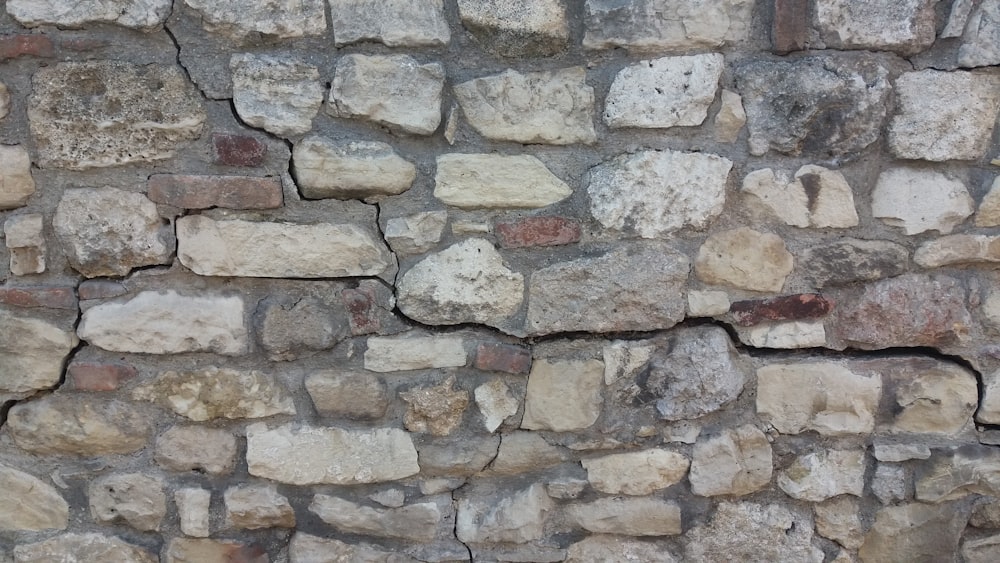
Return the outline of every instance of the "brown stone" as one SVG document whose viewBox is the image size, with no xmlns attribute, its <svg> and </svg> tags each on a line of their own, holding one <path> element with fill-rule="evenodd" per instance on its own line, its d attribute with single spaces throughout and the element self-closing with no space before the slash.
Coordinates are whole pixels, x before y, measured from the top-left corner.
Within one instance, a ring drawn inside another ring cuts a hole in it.
<svg viewBox="0 0 1000 563">
<path fill-rule="evenodd" d="M 90 280 L 84 280 L 79 286 L 77 291 L 80 300 L 108 299 L 128 294 L 128 289 L 121 283 L 109 280 L 92 279 Z"/>
<path fill-rule="evenodd" d="M 574 243 L 580 241 L 582 229 L 578 222 L 558 216 L 530 217 L 508 222 L 501 222 L 496 225 L 496 234 L 502 247 L 507 248 L 518 248 L 540 246 L 556 246 Z"/>
<path fill-rule="evenodd" d="M 235 134 L 213 133 L 212 141 L 213 160 L 215 164 L 227 166 L 252 167 L 260 166 L 264 161 L 268 149 L 267 145 L 253 136 Z"/>
<path fill-rule="evenodd" d="M 256 545 L 249 545 L 234 541 L 224 540 L 196 539 L 176 538 L 171 541 L 164 554 L 163 563 L 266 563 L 270 561 L 265 549 Z"/>
<path fill-rule="evenodd" d="M 497 343 L 480 343 L 477 349 L 474 365 L 476 369 L 487 371 L 496 371 L 514 374 L 526 374 L 530 372 L 532 361 L 531 349 L 519 346 Z"/>
<path fill-rule="evenodd" d="M 833 309 L 834 303 L 822 295 L 818 294 L 796 294 L 765 299 L 738 301 L 731 304 L 730 310 L 737 325 L 744 326 L 753 326 L 765 321 L 780 321 L 813 319 L 825 316 Z"/>
<path fill-rule="evenodd" d="M 805 49 L 808 36 L 809 24 L 808 25 L 809 5 L 808 0 L 775 0 L 774 7 L 774 18 L 772 30 L 772 48 L 775 53 L 782 54 Z"/>
<path fill-rule="evenodd" d="M 223 207 L 233 209 L 269 209 L 282 207 L 282 189 L 280 179 L 271 177 L 225 176 L 210 176 L 162 174 L 150 176 L 148 183 L 148 197 L 154 202 L 187 209 L 206 209 L 214 207 Z"/>
<path fill-rule="evenodd" d="M 442 436 L 450 434 L 461 422 L 464 413 L 469 403 L 469 397 L 467 391 L 460 389 L 454 389 L 455 377 L 451 375 L 447 380 L 436 386 L 416 388 L 399 394 L 400 398 L 409 405 L 404 420 L 405 427 L 412 432 L 427 432 L 436 436 Z"/>
<path fill-rule="evenodd" d="M 52 288 L 46 287 L 21 287 L 15 288 L 5 287 L 0 289 L 0 304 L 29 308 L 46 308 L 70 310 L 77 310 L 78 304 L 73 288 L 67 287 Z"/>
<path fill-rule="evenodd" d="M 135 377 L 137 373 L 136 369 L 129 365 L 111 363 L 89 362 L 74 362 L 68 368 L 67 373 L 73 389 L 80 391 L 115 391 L 125 382 Z"/>
<path fill-rule="evenodd" d="M 8 35 L 0 38 L 0 62 L 25 56 L 31 56 L 43 58 L 50 58 L 54 56 L 54 51 L 53 44 L 49 37 L 44 35 L 30 34 L 20 34 L 16 35 Z"/>
</svg>

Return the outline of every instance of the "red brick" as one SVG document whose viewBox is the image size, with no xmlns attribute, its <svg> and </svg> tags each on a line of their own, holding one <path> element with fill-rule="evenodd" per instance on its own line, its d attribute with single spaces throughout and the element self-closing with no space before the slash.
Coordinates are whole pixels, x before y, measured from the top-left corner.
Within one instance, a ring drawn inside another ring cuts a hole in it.
<svg viewBox="0 0 1000 563">
<path fill-rule="evenodd" d="M 137 372 L 131 365 L 90 362 L 75 362 L 68 367 L 67 374 L 74 389 L 82 391 L 115 391 L 125 382 L 135 377 Z"/>
<path fill-rule="evenodd" d="M 229 166 L 256 167 L 262 165 L 267 153 L 267 145 L 254 137 L 246 135 L 216 133 L 212 135 L 213 157 L 215 164 Z"/>
<path fill-rule="evenodd" d="M 0 61 L 18 58 L 24 56 L 31 56 L 43 58 L 50 58 L 54 56 L 54 50 L 52 42 L 49 37 L 42 35 L 30 35 L 22 34 L 20 35 L 11 35 L 0 37 Z"/>
<path fill-rule="evenodd" d="M 237 176 L 219 176 L 173 175 L 152 175 L 148 181 L 148 197 L 154 202 L 187 209 L 205 209 L 213 207 L 223 207 L 233 209 L 268 209 L 282 207 L 282 192 L 280 180 L 275 178 Z"/>
<path fill-rule="evenodd" d="M 382 327 L 377 314 L 376 296 L 371 288 L 359 288 L 357 289 L 345 289 L 341 294 L 341 298 L 349 314 L 349 322 L 352 334 L 359 335 L 375 333 Z"/>
<path fill-rule="evenodd" d="M 496 225 L 496 232 L 501 246 L 505 248 L 515 248 L 539 246 L 553 246 L 564 245 L 579 242 L 581 235 L 581 228 L 579 223 L 562 217 L 549 216 L 547 217 L 530 217 L 511 222 L 500 223 Z"/>
<path fill-rule="evenodd" d="M 774 5 L 775 11 L 772 32 L 772 44 L 774 52 L 781 54 L 805 49 L 808 32 L 808 0 L 776 0 Z"/>
<path fill-rule="evenodd" d="M 486 371 L 497 371 L 514 374 L 526 374 L 530 372 L 532 361 L 532 357 L 530 349 L 519 346 L 495 343 L 481 343 L 476 350 L 475 368 Z"/>
<path fill-rule="evenodd" d="M 834 306 L 832 301 L 819 294 L 796 294 L 766 299 L 739 301 L 732 304 L 730 310 L 736 323 L 741 326 L 752 326 L 764 321 L 780 321 L 813 319 L 825 316 L 831 312 Z"/>
<path fill-rule="evenodd" d="M 105 299 L 113 298 L 124 295 L 128 293 L 128 289 L 122 284 L 118 282 L 107 280 L 84 280 L 77 289 L 80 300 Z"/>
<path fill-rule="evenodd" d="M 73 288 L 69 287 L 54 288 L 50 287 L 25 287 L 11 288 L 5 287 L 0 289 L 0 303 L 19 307 L 32 308 L 45 308 L 73 310 L 78 309 L 78 301 Z"/>
</svg>

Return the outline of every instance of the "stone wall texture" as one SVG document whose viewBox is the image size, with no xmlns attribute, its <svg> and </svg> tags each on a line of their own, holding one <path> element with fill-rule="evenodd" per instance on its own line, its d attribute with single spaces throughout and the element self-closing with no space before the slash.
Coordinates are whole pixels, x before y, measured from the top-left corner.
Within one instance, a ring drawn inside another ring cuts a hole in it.
<svg viewBox="0 0 1000 563">
<path fill-rule="evenodd" d="M 266 563 L 400 562 L 997 562 L 1000 554 L 1000 0 L 0 0 L 0 562 Z"/>
</svg>

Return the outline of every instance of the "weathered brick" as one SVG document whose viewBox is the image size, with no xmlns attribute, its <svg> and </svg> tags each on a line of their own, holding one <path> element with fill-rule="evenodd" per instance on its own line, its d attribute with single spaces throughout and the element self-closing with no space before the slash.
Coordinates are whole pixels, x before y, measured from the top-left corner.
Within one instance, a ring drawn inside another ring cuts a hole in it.
<svg viewBox="0 0 1000 563">
<path fill-rule="evenodd" d="M 150 176 L 148 183 L 148 197 L 154 202 L 187 209 L 205 209 L 213 207 L 222 207 L 234 209 L 268 209 L 282 207 L 282 192 L 280 180 L 271 177 L 220 176 L 178 175 L 166 174 Z"/>
<path fill-rule="evenodd" d="M 253 136 L 246 135 L 215 133 L 212 137 L 213 160 L 215 164 L 227 166 L 256 167 L 263 163 L 267 153 L 267 145 Z"/>
<path fill-rule="evenodd" d="M 774 16 L 772 32 L 772 46 L 774 52 L 781 54 L 805 49 L 808 30 L 808 0 L 775 0 L 774 9 Z"/>
<path fill-rule="evenodd" d="M 72 287 L 19 287 L 15 288 L 9 287 L 0 288 L 0 304 L 29 308 L 47 308 L 71 310 L 76 310 L 79 303 Z"/>
<path fill-rule="evenodd" d="M 497 371 L 515 374 L 526 374 L 530 372 L 532 361 L 531 350 L 520 346 L 496 343 L 480 343 L 477 349 L 474 367 L 486 371 Z"/>
<path fill-rule="evenodd" d="M 24 56 L 31 56 L 43 58 L 50 58 L 54 56 L 54 48 L 51 40 L 48 36 L 34 34 L 30 35 L 26 34 L 0 36 L 0 61 L 18 58 Z"/>
<path fill-rule="evenodd" d="M 495 231 L 501 246 L 505 248 L 517 248 L 539 246 L 553 246 L 564 245 L 578 242 L 581 237 L 581 227 L 578 222 L 558 216 L 550 216 L 546 217 L 531 217 L 509 222 L 497 223 Z"/>
<path fill-rule="evenodd" d="M 125 364 L 90 362 L 74 362 L 68 367 L 67 372 L 73 389 L 81 391 L 115 391 L 125 382 L 135 377 L 137 373 L 135 368 Z"/>
<path fill-rule="evenodd" d="M 97 279 L 83 281 L 78 288 L 78 295 L 80 300 L 108 299 L 128 294 L 128 289 L 122 284 L 116 281 Z"/>
<path fill-rule="evenodd" d="M 779 321 L 812 319 L 822 317 L 830 313 L 834 306 L 832 301 L 819 294 L 797 294 L 759 300 L 748 300 L 732 303 L 730 310 L 736 323 L 741 326 L 752 326 L 764 321 Z"/>
</svg>

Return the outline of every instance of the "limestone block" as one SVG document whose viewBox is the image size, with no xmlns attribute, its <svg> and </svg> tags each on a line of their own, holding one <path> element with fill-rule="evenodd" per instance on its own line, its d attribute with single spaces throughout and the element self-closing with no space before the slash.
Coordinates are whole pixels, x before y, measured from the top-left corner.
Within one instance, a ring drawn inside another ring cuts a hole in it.
<svg viewBox="0 0 1000 563">
<path fill-rule="evenodd" d="M 409 189 L 416 176 L 416 166 L 395 153 L 391 146 L 385 143 L 365 141 L 344 143 L 318 136 L 310 136 L 296 144 L 293 151 L 293 168 L 301 193 L 308 198 L 364 199 L 380 196 L 397 195 Z"/>
<path fill-rule="evenodd" d="M 7 12 L 21 24 L 27 27 L 36 27 L 44 25 L 52 25 L 69 28 L 75 28 L 94 23 L 112 23 L 125 27 L 149 31 L 161 27 L 171 12 L 172 4 L 170 0 L 83 0 L 67 4 L 59 0 L 10 0 L 6 6 Z"/>
<path fill-rule="evenodd" d="M 389 372 L 466 366 L 468 359 L 463 338 L 441 335 L 435 336 L 369 337 L 364 358 L 366 370 L 379 372 Z"/>
<path fill-rule="evenodd" d="M 745 425 L 734 429 L 727 429 L 717 435 L 698 440 L 694 447 L 689 478 L 693 494 L 703 496 L 736 495 L 746 495 L 766 487 L 770 482 L 772 474 L 772 449 L 766 435 L 753 425 Z"/>
<path fill-rule="evenodd" d="M 682 51 L 738 43 L 748 39 L 754 3 L 749 0 L 643 0 L 628 2 L 620 2 L 605 0 L 587 0 L 584 6 L 585 34 L 582 45 L 587 49 L 606 49 L 623 46 L 631 51 Z"/>
<path fill-rule="evenodd" d="M 576 503 L 565 506 L 565 512 L 567 519 L 585 530 L 595 533 L 634 536 L 664 536 L 680 534 L 682 529 L 682 519 L 680 507 L 676 503 L 650 497 L 630 498 L 610 497 L 600 499 L 587 503 Z"/>
<path fill-rule="evenodd" d="M 985 0 L 977 3 L 969 2 L 964 4 L 966 8 L 968 20 L 964 24 L 964 34 L 961 29 L 956 30 L 955 36 L 962 35 L 962 40 L 958 55 L 958 64 L 962 67 L 976 67 L 1000 64 L 1000 48 L 997 43 L 1000 39 L 1000 0 Z M 956 2 L 955 7 L 962 6 L 963 2 Z"/>
<path fill-rule="evenodd" d="M 94 533 L 76 534 L 70 533 L 56 536 L 40 542 L 23 544 L 16 547 L 14 553 L 16 563 L 48 563 L 55 561 L 81 562 L 86 561 L 114 561 L 120 563 L 157 563 L 158 559 L 153 553 L 123 541 L 117 537 Z"/>
<path fill-rule="evenodd" d="M 210 367 L 202 370 L 186 371 L 169 371 L 161 373 L 155 380 L 136 386 L 131 395 L 133 400 L 154 402 L 194 421 L 205 421 L 221 418 L 228 419 L 259 418 L 283 414 L 297 414 L 292 398 L 285 387 L 274 376 L 256 371 L 242 371 L 224 368 Z"/>
<path fill-rule="evenodd" d="M 569 37 L 569 28 L 564 5 L 557 0 L 459 0 L 458 5 L 461 22 L 488 52 L 505 57 L 545 57 L 557 54 L 566 48 Z"/>
<path fill-rule="evenodd" d="M 816 2 L 816 27 L 827 48 L 842 49 L 890 50 L 905 55 L 912 55 L 929 48 L 935 41 L 935 3 L 931 0 L 905 0 L 888 3 L 874 3 L 856 0 L 820 0 Z"/>
<path fill-rule="evenodd" d="M 195 487 L 178 489 L 174 493 L 174 500 L 176 505 L 182 533 L 191 537 L 204 538 L 210 536 L 210 524 L 209 515 L 211 494 L 209 490 Z"/>
<path fill-rule="evenodd" d="M 405 428 L 411 432 L 428 433 L 434 436 L 444 436 L 449 434 L 461 424 L 464 413 L 469 403 L 469 397 L 466 391 L 454 388 L 455 378 L 453 374 L 439 385 L 414 388 L 399 393 L 399 398 L 408 405 L 404 420 Z"/>
<path fill-rule="evenodd" d="M 937 506 L 917 503 L 882 508 L 876 515 L 874 524 L 865 536 L 864 542 L 859 551 L 859 557 L 863 563 L 871 563 L 890 560 L 917 560 L 923 558 L 942 561 L 953 559 L 959 550 L 959 537 L 965 525 L 961 509 L 946 504 Z"/>
<path fill-rule="evenodd" d="M 756 401 L 758 414 L 783 434 L 796 434 L 813 429 L 824 435 L 844 435 L 869 433 L 874 430 L 875 416 L 882 390 L 882 380 L 879 374 L 857 374 L 841 364 L 830 362 L 819 363 L 773 364 L 762 367 L 757 370 L 758 385 Z"/>
<path fill-rule="evenodd" d="M 392 251 L 399 255 L 405 255 L 420 254 L 431 250 L 441 239 L 448 216 L 447 211 L 427 211 L 403 217 L 394 218 L 387 221 L 384 231 L 384 236 Z"/>
<path fill-rule="evenodd" d="M 543 538 L 544 532 L 544 524 L 548 514 L 555 507 L 540 484 L 536 483 L 525 489 L 514 491 L 505 491 L 488 496 L 469 495 L 459 499 L 457 506 L 457 516 L 456 531 L 458 539 L 465 543 L 507 542 L 514 543 L 524 543 Z"/>
<path fill-rule="evenodd" d="M 784 492 L 793 498 L 813 502 L 820 502 L 836 496 L 847 494 L 862 497 L 864 490 L 865 456 L 863 450 L 823 450 L 818 452 L 800 456 L 788 467 L 778 475 L 777 484 Z"/>
<path fill-rule="evenodd" d="M 386 384 L 379 378 L 367 373 L 336 370 L 324 370 L 309 374 L 305 380 L 305 387 L 318 413 L 322 416 L 344 417 L 354 419 L 377 419 L 384 415 L 390 401 Z"/>
<path fill-rule="evenodd" d="M 614 454 L 582 460 L 582 466 L 587 472 L 589 482 L 594 489 L 604 493 L 642 496 L 651 494 L 655 491 L 669 487 L 681 481 L 687 473 L 690 462 L 687 457 L 677 452 L 661 449 L 651 449 L 642 451 Z"/>
<path fill-rule="evenodd" d="M 434 539 L 443 517 L 437 504 L 431 502 L 418 503 L 398 508 L 380 509 L 362 505 L 329 495 L 317 494 L 308 508 L 323 521 L 344 533 L 358 534 L 389 538 L 396 538 L 418 542 L 425 542 Z"/>
<path fill-rule="evenodd" d="M 296 523 L 295 514 L 287 498 L 279 493 L 274 485 L 243 484 L 228 488 L 223 495 L 226 511 L 226 523 L 230 528 L 253 530 L 265 528 L 294 528 Z"/>
<path fill-rule="evenodd" d="M 237 41 L 248 41 L 261 35 L 284 39 L 321 35 L 326 31 L 325 4 L 324 0 L 275 0 L 267 2 L 239 2 L 235 3 L 230 0 L 184 0 L 184 4 L 198 13 L 201 17 L 202 24 L 207 31 L 220 34 Z"/>
<path fill-rule="evenodd" d="M 40 319 L 14 314 L 0 309 L 0 397 L 7 393 L 21 395 L 56 386 L 61 380 L 64 361 L 79 341 L 74 334 Z"/>
<path fill-rule="evenodd" d="M 88 490 L 91 516 L 98 522 L 111 523 L 122 521 L 141 531 L 158 531 L 166 512 L 166 496 L 163 490 L 164 484 L 161 479 L 138 473 L 113 474 L 91 483 Z"/>
<path fill-rule="evenodd" d="M 528 380 L 522 428 L 530 430 L 550 430 L 561 432 L 586 428 L 595 423 L 601 412 L 604 363 L 595 360 L 583 361 L 563 361 L 535 360 Z"/>
<path fill-rule="evenodd" d="M 67 394 L 52 394 L 36 400 L 16 404 L 10 409 L 6 426 L 15 444 L 28 452 L 43 455 L 70 455 L 90 457 L 113 454 L 128 454 L 146 447 L 151 429 L 149 418 L 130 403 L 84 393 L 79 395 Z"/>
<path fill-rule="evenodd" d="M 317 68 L 289 57 L 249 54 L 236 54 L 230 59 L 233 87 L 233 104 L 242 121 L 251 126 L 261 128 L 276 135 L 287 137 L 307 133 L 311 128 L 313 119 L 318 113 L 323 101 L 323 89 Z"/>
<path fill-rule="evenodd" d="M 541 161 L 530 155 L 462 154 L 455 153 L 438 156 L 434 196 L 446 204 L 465 209 L 494 208 L 541 208 L 558 202 L 572 195 L 572 189 L 564 182 L 549 171 Z"/>
<path fill-rule="evenodd" d="M 0 210 L 13 209 L 25 205 L 36 189 L 31 170 L 31 157 L 25 148 L 19 145 L 8 146 L 0 144 Z"/>
<path fill-rule="evenodd" d="M 10 217 L 4 223 L 5 244 L 10 252 L 10 270 L 13 275 L 25 275 L 43 273 L 46 267 L 46 246 L 43 231 L 43 216 L 39 214 L 26 214 Z"/>
<path fill-rule="evenodd" d="M 450 32 L 444 14 L 442 0 L 330 0 L 331 10 L 331 24 L 333 28 L 335 44 L 339 46 L 364 41 L 377 41 L 391 47 L 414 47 L 447 45 L 450 40 Z"/>
<path fill-rule="evenodd" d="M 708 109 L 715 99 L 719 80 L 725 65 L 724 58 L 720 53 L 669 57 L 641 61 L 622 70 L 615 77 L 605 102 L 604 121 L 610 127 L 670 128 L 676 126 L 698 126 L 706 119 Z"/>
<path fill-rule="evenodd" d="M 781 292 L 787 276 L 793 271 L 794 258 L 787 250 L 782 239 L 775 234 L 758 232 L 746 227 L 742 227 L 732 230 L 716 232 L 709 236 L 699 250 L 694 267 L 697 277 L 707 284 L 724 285 L 746 290 L 769 292 Z"/>
<path fill-rule="evenodd" d="M 60 530 L 67 528 L 69 505 L 56 489 L 43 481 L 27 473 L 6 465 L 0 465 L 0 488 L 4 491 L 5 501 L 0 504 L 0 531 L 27 531 Z"/>
<path fill-rule="evenodd" d="M 236 438 L 227 430 L 202 426 L 179 425 L 170 428 L 158 437 L 155 444 L 154 459 L 160 466 L 173 471 L 199 471 L 212 475 L 230 474 L 234 467 L 237 454 Z"/>
<path fill-rule="evenodd" d="M 686 534 L 688 541 L 685 551 L 685 561 L 753 561 L 799 561 L 805 563 L 821 563 L 824 559 L 823 551 L 812 545 L 813 525 L 809 517 L 777 505 L 764 505 L 752 503 L 734 503 L 724 502 L 719 505 L 709 523 L 695 527 Z"/>
</svg>

